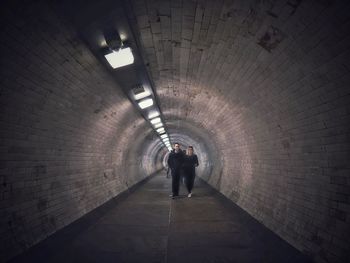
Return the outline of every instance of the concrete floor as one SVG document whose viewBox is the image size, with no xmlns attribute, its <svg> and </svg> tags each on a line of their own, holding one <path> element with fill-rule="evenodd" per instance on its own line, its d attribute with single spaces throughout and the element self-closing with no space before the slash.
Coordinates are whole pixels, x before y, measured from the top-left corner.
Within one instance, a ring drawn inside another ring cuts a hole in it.
<svg viewBox="0 0 350 263">
<path fill-rule="evenodd" d="M 181 184 L 180 198 L 173 200 L 169 198 L 171 186 L 171 179 L 165 178 L 165 173 L 160 173 L 138 187 L 131 194 L 125 194 L 90 213 L 13 260 L 12 262 L 154 262 L 182 263 L 209 262 L 217 263 L 226 262 L 289 262 L 293 263 L 302 262 L 311 262 L 304 256 L 248 215 L 241 209 L 203 182 L 197 178 L 195 184 L 194 194 L 192 198 L 187 198 L 185 187 Z"/>
</svg>

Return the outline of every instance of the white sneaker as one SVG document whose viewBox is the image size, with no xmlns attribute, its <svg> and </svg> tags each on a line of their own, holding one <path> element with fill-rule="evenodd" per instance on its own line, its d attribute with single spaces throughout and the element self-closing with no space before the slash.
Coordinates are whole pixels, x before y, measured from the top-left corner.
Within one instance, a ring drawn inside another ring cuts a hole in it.
<svg viewBox="0 0 350 263">
<path fill-rule="evenodd" d="M 192 193 L 189 193 L 188 196 L 190 199 L 192 195 Z"/>
</svg>

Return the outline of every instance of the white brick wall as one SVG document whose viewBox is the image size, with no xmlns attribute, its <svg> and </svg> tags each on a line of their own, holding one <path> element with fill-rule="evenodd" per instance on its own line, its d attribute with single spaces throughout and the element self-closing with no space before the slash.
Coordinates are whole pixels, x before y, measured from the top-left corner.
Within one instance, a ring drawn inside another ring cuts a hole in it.
<svg viewBox="0 0 350 263">
<path fill-rule="evenodd" d="M 197 137 L 199 126 L 207 135 L 198 136 L 194 142 L 215 145 L 207 156 L 214 159 L 215 171 L 207 181 L 287 241 L 305 253 L 311 255 L 316 262 L 349 262 L 348 237 L 350 217 L 349 212 L 350 198 L 349 163 L 349 114 L 350 110 L 349 87 L 349 43 L 349 7 L 346 1 L 274 1 L 161 1 L 166 8 L 167 17 L 163 19 L 161 8 L 151 0 L 140 1 L 134 0 L 133 5 L 135 15 L 138 21 L 152 21 L 152 28 L 162 28 L 161 34 L 157 31 L 140 31 L 141 40 L 147 36 L 145 47 L 156 52 L 144 54 L 150 65 L 150 72 L 156 85 L 162 108 L 173 137 L 180 141 L 190 141 L 189 136 Z M 140 3 L 147 5 L 146 10 Z M 167 68 L 166 74 L 162 71 Z"/>
<path fill-rule="evenodd" d="M 160 168 L 161 161 L 159 156 L 141 164 L 142 157 L 150 154 L 148 149 L 153 142 L 145 139 L 151 132 L 151 128 L 132 105 L 107 72 L 78 38 L 74 31 L 42 3 L 34 2 L 2 9 L 1 52 L 0 119 L 1 126 L 0 157 L 0 263 L 12 257 L 107 201 Z"/>
<path fill-rule="evenodd" d="M 194 144 L 203 165 L 198 172 L 207 181 L 253 216 L 297 248 L 313 257 L 316 262 L 349 262 L 348 238 L 350 214 L 349 145 L 349 69 L 349 18 L 350 10 L 346 1 L 200 1 L 169 1 L 133 0 L 132 4 L 143 46 L 142 53 L 149 67 L 172 138 L 183 144 Z M 82 43 L 72 29 L 47 7 L 37 3 L 2 9 L 1 52 L 0 118 L 1 126 L 0 157 L 0 235 L 1 261 L 15 255 L 103 203 L 159 168 L 163 153 L 149 127 L 133 107 L 103 67 Z"/>
</svg>

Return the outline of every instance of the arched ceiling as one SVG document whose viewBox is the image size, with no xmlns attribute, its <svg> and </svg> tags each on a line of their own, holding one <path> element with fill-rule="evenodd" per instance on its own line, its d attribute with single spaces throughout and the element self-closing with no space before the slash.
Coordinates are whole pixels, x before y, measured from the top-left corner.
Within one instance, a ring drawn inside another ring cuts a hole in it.
<svg viewBox="0 0 350 263">
<path fill-rule="evenodd" d="M 349 189 L 347 176 L 349 169 L 349 72 L 350 66 L 349 1 L 205 0 L 142 0 L 68 1 L 26 1 L 25 5 L 12 0 L 2 17 L 6 23 L 1 37 L 3 72 L 2 93 L 3 151 L 4 180 L 8 209 L 4 222 L 21 222 L 18 216 L 28 217 L 28 211 L 22 210 L 26 201 L 37 220 L 29 220 L 35 226 L 56 222 L 36 238 L 39 240 L 113 197 L 150 174 L 162 168 L 161 161 L 166 152 L 159 139 L 132 100 L 126 96 L 132 87 L 148 74 L 170 138 L 186 146 L 192 143 L 200 158 L 198 174 L 214 187 L 297 248 L 311 254 L 321 262 L 343 262 L 349 227 L 348 197 Z M 136 68 L 144 71 L 123 69 L 112 71 L 97 48 L 104 26 L 119 28 L 127 25 L 133 51 L 138 55 Z M 39 206 L 44 201 L 60 200 L 61 205 L 44 219 L 41 212 L 51 210 L 49 206 Z M 22 233 L 14 233 L 7 225 L 7 235 L 16 240 Z M 16 182 L 28 177 L 36 183 L 25 185 Z M 24 192 L 35 193 L 41 189 L 40 195 L 28 199 Z M 38 178 L 50 191 L 37 185 Z M 29 228 L 26 238 L 32 234 Z"/>
</svg>

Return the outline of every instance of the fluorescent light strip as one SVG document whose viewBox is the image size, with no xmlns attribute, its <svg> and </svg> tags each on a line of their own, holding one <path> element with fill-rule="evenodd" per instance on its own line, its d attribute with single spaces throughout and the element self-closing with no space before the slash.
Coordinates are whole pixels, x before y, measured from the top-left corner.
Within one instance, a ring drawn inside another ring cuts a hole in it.
<svg viewBox="0 0 350 263">
<path fill-rule="evenodd" d="M 157 111 L 152 111 L 154 112 L 149 113 L 148 118 L 151 119 L 152 119 L 159 116 L 159 112 Z"/>
<path fill-rule="evenodd" d="M 145 99 L 139 102 L 138 104 L 142 110 L 143 109 L 144 109 L 153 105 L 153 99 L 151 98 L 147 98 L 149 99 Z"/>
<path fill-rule="evenodd" d="M 163 140 L 164 139 L 168 137 L 168 135 L 166 134 L 164 134 L 160 136 Z"/>
<path fill-rule="evenodd" d="M 163 126 L 162 128 L 158 128 L 156 131 L 159 133 L 165 132 L 165 130 Z"/>
<path fill-rule="evenodd" d="M 144 92 L 139 93 L 135 95 L 134 95 L 136 100 L 139 100 L 148 96 L 152 94 L 150 92 L 149 90 L 145 90 Z"/>
<path fill-rule="evenodd" d="M 161 120 L 158 116 L 157 118 L 155 118 L 150 121 L 152 124 L 156 124 L 161 122 Z"/>
<path fill-rule="evenodd" d="M 154 128 L 158 128 L 163 126 L 163 124 L 162 123 L 158 123 L 154 125 Z"/>
<path fill-rule="evenodd" d="M 118 51 L 114 51 L 110 53 L 105 55 L 105 57 L 106 59 L 113 69 L 125 66 L 133 63 L 134 61 L 134 57 L 130 48 L 129 47 L 127 48 L 119 49 Z"/>
</svg>

